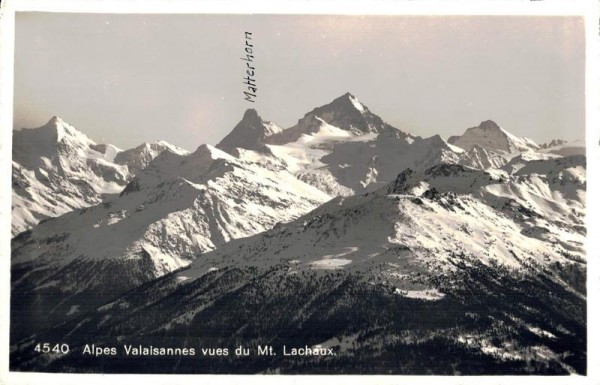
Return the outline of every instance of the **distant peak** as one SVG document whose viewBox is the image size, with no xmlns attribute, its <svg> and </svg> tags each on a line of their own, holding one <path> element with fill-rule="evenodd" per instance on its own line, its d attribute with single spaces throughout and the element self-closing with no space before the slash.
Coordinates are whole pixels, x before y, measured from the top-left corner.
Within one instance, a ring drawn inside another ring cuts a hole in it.
<svg viewBox="0 0 600 385">
<path fill-rule="evenodd" d="M 338 115 L 347 114 L 355 115 L 357 117 L 363 116 L 369 112 L 368 108 L 357 99 L 354 95 L 349 92 L 347 92 L 327 104 L 317 108 L 305 115 L 313 114 L 323 117 L 323 114 L 333 113 Z M 325 118 L 324 120 L 329 120 Z"/>
<path fill-rule="evenodd" d="M 350 92 L 346 92 L 346 93 L 338 97 L 332 101 L 332 104 L 342 102 L 346 103 L 349 102 L 358 102 L 358 98 L 351 93 Z"/>
<path fill-rule="evenodd" d="M 247 109 L 244 113 L 242 118 L 236 127 L 243 128 L 250 128 L 255 129 L 258 127 L 262 127 L 266 123 L 258 113 L 256 109 Z"/>
<path fill-rule="evenodd" d="M 481 122 L 479 126 L 478 127 L 485 130 L 496 130 L 500 129 L 500 126 L 498 124 L 491 120 L 488 120 Z"/>
<path fill-rule="evenodd" d="M 507 131 L 501 127 L 495 122 L 491 120 L 487 120 L 481 122 L 478 126 L 474 127 L 468 128 L 463 135 L 450 137 L 448 142 L 469 151 L 476 145 L 486 150 L 498 151 L 506 153 L 514 153 L 538 149 L 539 146 L 530 139 L 523 137 L 518 137 Z"/>
<path fill-rule="evenodd" d="M 56 116 L 52 116 L 52 117 L 48 122 L 47 124 L 56 124 L 62 122 L 62 119 L 60 117 Z"/>
<path fill-rule="evenodd" d="M 60 126 L 65 124 L 65 123 L 60 117 L 56 116 L 52 116 L 48 122 L 43 126 L 41 127 L 49 127 L 55 129 Z"/>
<path fill-rule="evenodd" d="M 568 141 L 561 139 L 554 139 L 549 142 L 541 145 L 540 146 L 541 149 L 552 148 L 550 147 L 560 146 L 565 144 L 569 142 Z"/>
<path fill-rule="evenodd" d="M 242 120 L 246 121 L 249 120 L 255 120 L 262 121 L 262 119 L 258 113 L 255 109 L 247 109 L 244 114 Z"/>
<path fill-rule="evenodd" d="M 216 148 L 229 153 L 235 153 L 236 149 L 240 148 L 252 150 L 260 150 L 264 148 L 264 139 L 282 131 L 282 129 L 274 123 L 263 120 L 255 109 L 247 109 L 244 114 L 243 118 L 237 124 L 230 133 L 217 144 Z"/>
<path fill-rule="evenodd" d="M 57 142 L 62 140 L 66 137 L 78 137 L 78 141 L 85 140 L 90 140 L 85 134 L 76 128 L 72 126 L 59 117 L 54 115 L 45 125 L 35 130 L 51 131 L 56 137 L 55 141 Z"/>
<path fill-rule="evenodd" d="M 161 140 L 156 140 L 152 141 L 147 141 L 142 143 L 136 147 L 125 151 L 137 152 L 150 151 L 157 151 L 159 152 L 168 149 L 172 150 L 176 149 L 185 151 L 185 150 L 177 148 L 171 144 L 165 141 Z"/>
<path fill-rule="evenodd" d="M 212 146 L 208 144 L 200 144 L 202 145 L 198 146 L 195 152 L 199 152 L 198 153 L 202 152 L 206 153 L 210 153 L 212 149 Z"/>
</svg>

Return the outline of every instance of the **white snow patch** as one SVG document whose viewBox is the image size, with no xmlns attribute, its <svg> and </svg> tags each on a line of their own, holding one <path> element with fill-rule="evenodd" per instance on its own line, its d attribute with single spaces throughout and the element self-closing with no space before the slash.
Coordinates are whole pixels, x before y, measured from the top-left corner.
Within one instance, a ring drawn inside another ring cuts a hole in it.
<svg viewBox="0 0 600 385">
<path fill-rule="evenodd" d="M 542 329 L 541 328 L 529 325 L 526 325 L 527 329 L 533 333 L 541 337 L 545 337 L 553 339 L 554 339 L 558 338 L 552 333 Z"/>
<path fill-rule="evenodd" d="M 435 288 L 420 290 L 402 290 L 396 287 L 395 293 L 403 296 L 408 298 L 421 299 L 432 301 L 440 300 L 446 295 L 440 292 Z"/>
<path fill-rule="evenodd" d="M 72 305 L 69 310 L 66 314 L 68 316 L 69 316 L 78 312 L 80 311 L 78 310 L 80 306 L 78 305 Z"/>
<path fill-rule="evenodd" d="M 364 107 L 360 101 L 355 97 L 354 96 L 350 96 L 349 98 L 355 108 L 363 114 L 367 111 L 365 109 Z"/>
<path fill-rule="evenodd" d="M 317 269 L 337 269 L 349 264 L 352 263 L 352 260 L 340 258 L 335 258 L 331 259 L 327 259 L 311 262 L 311 266 Z"/>
<path fill-rule="evenodd" d="M 453 145 L 449 143 L 446 143 L 451 150 L 457 153 L 463 153 L 466 151 L 463 148 Z"/>
</svg>

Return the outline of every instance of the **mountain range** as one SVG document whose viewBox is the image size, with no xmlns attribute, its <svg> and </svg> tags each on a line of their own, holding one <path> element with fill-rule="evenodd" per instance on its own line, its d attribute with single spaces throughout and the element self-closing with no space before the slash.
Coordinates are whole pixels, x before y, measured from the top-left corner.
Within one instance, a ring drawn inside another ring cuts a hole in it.
<svg viewBox="0 0 600 385">
<path fill-rule="evenodd" d="M 376 373 L 585 373 L 585 176 L 586 162 L 582 143 L 553 142 L 541 146 L 526 138 L 519 138 L 490 120 L 446 140 L 437 135 L 424 139 L 387 124 L 349 93 L 302 116 L 296 125 L 284 129 L 250 109 L 218 146 L 202 145 L 192 154 L 161 141 L 122 151 L 111 145 L 99 145 L 57 117 L 39 129 L 15 131 L 13 149 L 13 212 L 11 325 L 11 368 L 17 370 L 98 371 L 97 362 L 79 359 L 76 353 L 47 360 L 31 352 L 31 346 L 42 336 L 49 340 L 70 340 L 79 347 L 92 333 L 100 344 L 134 341 L 136 335 L 148 344 L 201 342 L 230 347 L 238 343 L 325 346 L 339 352 L 334 358 L 291 361 L 279 358 L 228 359 L 226 366 L 214 366 L 210 361 L 150 360 L 155 372 L 197 372 Z M 141 371 L 148 362 L 124 366 L 109 358 L 102 371 Z"/>
<path fill-rule="evenodd" d="M 148 165 L 152 159 L 166 149 L 179 154 L 184 154 L 188 152 L 165 142 L 145 143 L 135 148 L 124 151 L 111 144 L 98 144 L 77 129 L 55 116 L 50 119 L 44 126 L 34 129 L 13 130 L 13 154 L 12 175 L 13 185 L 12 232 L 13 236 L 34 226 L 42 220 L 102 202 L 108 196 L 120 193 L 133 176 Z"/>
</svg>

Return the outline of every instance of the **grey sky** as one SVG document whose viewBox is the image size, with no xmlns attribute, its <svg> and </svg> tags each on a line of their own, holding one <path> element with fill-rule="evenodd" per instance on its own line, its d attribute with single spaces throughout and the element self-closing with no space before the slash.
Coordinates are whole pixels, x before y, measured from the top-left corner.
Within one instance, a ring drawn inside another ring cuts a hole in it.
<svg viewBox="0 0 600 385">
<path fill-rule="evenodd" d="M 126 148 L 160 138 L 190 150 L 203 143 L 215 144 L 237 124 L 246 108 L 256 108 L 263 118 L 289 128 L 309 110 L 350 91 L 385 121 L 408 132 L 422 136 L 458 134 L 484 120 L 491 119 L 513 133 L 543 142 L 553 138 L 582 138 L 584 134 L 584 19 L 575 17 L 502 17 L 498 16 L 438 17 L 382 16 L 377 17 L 253 15 L 136 15 L 17 13 L 16 26 L 15 87 L 15 128 L 41 126 L 54 114 L 86 132 L 92 139 Z M 253 32 L 257 72 L 258 98 L 255 104 L 244 101 L 242 93 L 244 30 Z"/>
</svg>

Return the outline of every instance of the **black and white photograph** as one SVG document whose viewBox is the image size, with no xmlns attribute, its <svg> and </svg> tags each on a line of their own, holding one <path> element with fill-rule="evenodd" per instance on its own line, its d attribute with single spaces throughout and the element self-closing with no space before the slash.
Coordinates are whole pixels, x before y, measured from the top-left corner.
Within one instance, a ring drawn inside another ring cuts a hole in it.
<svg viewBox="0 0 600 385">
<path fill-rule="evenodd" d="M 591 379 L 588 327 L 590 285 L 587 259 L 599 256 L 590 246 L 587 170 L 590 127 L 586 28 L 591 20 L 580 14 L 431 14 L 303 12 L 85 12 L 80 6 L 74 10 L 18 10 L 13 13 L 14 52 L 10 53 L 12 78 L 3 77 L 3 109 L 11 112 L 10 126 L 3 126 L 6 189 L 1 193 L 4 223 L 3 253 L 6 294 L 6 363 L 11 373 L 217 375 L 286 375 L 573 376 Z"/>
</svg>

